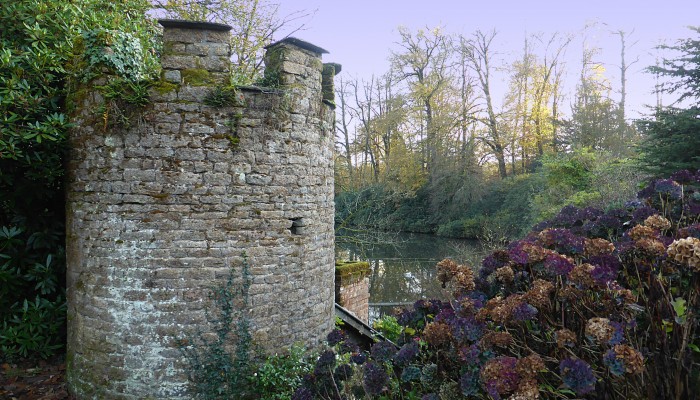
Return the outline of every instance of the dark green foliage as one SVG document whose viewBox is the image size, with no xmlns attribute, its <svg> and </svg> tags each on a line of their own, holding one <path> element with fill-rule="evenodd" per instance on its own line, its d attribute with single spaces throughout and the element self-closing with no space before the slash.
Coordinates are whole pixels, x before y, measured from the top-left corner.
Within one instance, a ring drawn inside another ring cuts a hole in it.
<svg viewBox="0 0 700 400">
<path fill-rule="evenodd" d="M 680 54 L 674 58 L 664 58 L 662 65 L 649 67 L 648 71 L 661 76 L 673 78 L 664 84 L 662 88 L 665 92 L 679 94 L 679 101 L 687 99 L 696 99 L 700 98 L 700 38 L 696 38 L 679 39 L 675 45 L 662 45 L 657 48 L 678 53 Z M 700 35 L 700 27 L 689 27 L 695 35 Z"/>
<path fill-rule="evenodd" d="M 110 67 L 116 73 L 123 73 L 127 79 L 135 79 L 137 71 L 151 71 L 155 65 L 155 45 L 144 42 L 153 39 L 154 23 L 146 20 L 144 13 L 150 7 L 147 0 L 129 0 L 122 2 L 98 0 L 60 1 L 15 0 L 0 2 L 0 138 L 0 260 L 0 343 L 2 350 L 0 357 L 33 356 L 47 357 L 63 346 L 65 315 L 64 195 L 63 190 L 65 145 L 69 126 L 67 95 L 71 84 L 102 72 L 102 67 Z M 138 38 L 144 50 L 138 55 L 134 38 Z M 80 56 L 84 51 L 92 61 L 87 62 Z M 129 56 L 140 65 L 129 65 Z M 94 40 L 83 41 L 83 33 Z M 89 32 L 104 32 L 92 36 Z"/>
<path fill-rule="evenodd" d="M 262 399 L 269 400 L 285 400 L 290 398 L 296 389 L 302 382 L 302 378 L 307 374 L 311 372 L 313 368 L 313 353 L 310 354 L 302 347 L 296 345 L 291 347 L 288 354 L 269 356 L 258 366 L 254 375 L 250 377 L 250 381 L 254 388 L 254 392 Z"/>
<path fill-rule="evenodd" d="M 201 332 L 195 337 L 183 339 L 181 349 L 189 364 L 189 376 L 193 397 L 200 399 L 239 399 L 246 398 L 252 394 L 249 377 L 253 374 L 254 366 L 251 360 L 251 352 L 252 338 L 250 334 L 250 321 L 247 311 L 249 307 L 249 290 L 252 280 L 246 255 L 243 253 L 243 262 L 240 277 L 236 277 L 235 270 L 231 271 L 225 285 L 212 289 L 213 310 L 208 310 L 209 320 L 216 332 L 216 340 L 208 341 L 203 337 Z M 235 350 L 231 351 L 229 345 L 234 345 Z"/>
<path fill-rule="evenodd" d="M 696 104 L 700 96 L 700 41 L 697 37 L 679 40 L 675 45 L 658 47 L 663 50 L 672 51 L 678 54 L 675 58 L 665 58 L 660 66 L 649 67 L 648 71 L 671 80 L 664 83 L 662 90 L 667 93 L 679 95 L 677 106 L 657 109 L 652 119 L 639 120 L 640 130 L 646 139 L 641 146 L 641 159 L 647 170 L 659 176 L 666 175 L 680 169 L 695 169 L 700 164 L 700 109 Z M 681 106 L 683 101 L 691 101 L 691 106 L 685 109 Z M 694 34 L 700 34 L 700 27 L 692 27 Z"/>
<path fill-rule="evenodd" d="M 0 227 L 0 308 L 3 312 L 0 322 L 0 348 L 4 358 L 11 359 L 19 357 L 37 356 L 46 358 L 62 347 L 65 339 L 65 291 L 63 282 L 65 270 L 62 237 L 62 233 L 54 227 L 49 227 L 43 232 L 38 231 L 26 232 L 16 227 Z"/>
<path fill-rule="evenodd" d="M 690 169 L 700 167 L 700 117 L 700 108 L 692 107 L 688 109 L 666 108 L 658 111 L 653 120 L 649 119 L 639 121 L 640 129 L 645 135 L 646 139 L 640 147 L 642 153 L 641 157 L 647 170 L 658 176 L 666 175 L 681 169 Z"/>
</svg>

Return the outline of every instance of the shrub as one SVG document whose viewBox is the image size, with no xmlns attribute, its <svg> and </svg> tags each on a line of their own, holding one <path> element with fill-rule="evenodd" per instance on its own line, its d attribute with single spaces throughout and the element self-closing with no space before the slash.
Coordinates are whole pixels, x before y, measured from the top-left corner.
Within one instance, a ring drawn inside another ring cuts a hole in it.
<svg viewBox="0 0 700 400">
<path fill-rule="evenodd" d="M 315 371 L 294 394 L 326 399 L 348 397 L 387 398 L 452 398 L 460 395 L 494 399 L 577 398 L 620 399 L 696 399 L 700 382 L 700 172 L 683 171 L 669 179 L 653 181 L 623 208 L 604 211 L 591 208 L 564 207 L 553 219 L 539 225 L 526 237 L 486 256 L 477 275 L 449 260 L 438 263 L 438 277 L 453 293 L 450 301 L 422 300 L 397 314 L 397 321 L 404 329 L 398 339 L 399 351 L 377 342 L 369 353 L 358 354 L 356 350 L 344 350 L 342 341 L 333 348 L 338 362 L 326 365 L 329 370 L 340 368 L 344 359 L 358 360 L 347 380 L 337 380 L 332 373 L 324 378 Z"/>
<path fill-rule="evenodd" d="M 303 376 L 311 372 L 313 367 L 313 362 L 310 361 L 311 356 L 307 355 L 306 349 L 301 346 L 293 345 L 287 354 L 270 356 L 265 359 L 257 368 L 251 379 L 251 384 L 253 391 L 263 399 L 268 400 L 278 400 L 289 399 L 292 395 L 297 387 L 301 385 Z"/>
<path fill-rule="evenodd" d="M 145 12 L 150 6 L 147 0 L 128 0 L 122 3 L 103 0 L 58 1 L 15 0 L 3 3 L 0 9 L 0 124 L 0 310 L 0 359 L 35 356 L 46 358 L 63 347 L 65 316 L 65 242 L 63 181 L 67 131 L 70 126 L 68 115 L 71 102 L 67 98 L 70 83 L 84 77 L 85 71 L 100 72 L 105 63 L 85 64 L 76 56 L 82 51 L 106 54 L 104 43 L 102 47 L 79 45 L 81 34 L 96 30 L 120 31 L 119 37 L 129 37 L 131 44 L 153 38 L 153 22 L 145 18 Z M 140 57 L 144 71 L 155 67 L 154 45 L 143 45 L 141 54 L 130 53 L 134 57 Z M 121 59 L 113 59 L 113 66 L 119 74 L 118 66 L 126 67 Z"/>
</svg>

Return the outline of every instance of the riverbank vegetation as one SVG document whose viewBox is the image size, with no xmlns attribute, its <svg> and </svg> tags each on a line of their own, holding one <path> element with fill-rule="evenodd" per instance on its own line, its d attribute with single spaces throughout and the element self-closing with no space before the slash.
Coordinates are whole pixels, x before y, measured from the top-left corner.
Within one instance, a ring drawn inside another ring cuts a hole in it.
<svg viewBox="0 0 700 400">
<path fill-rule="evenodd" d="M 662 46 L 664 61 L 647 69 L 658 78 L 657 104 L 644 112 L 650 116 L 636 121 L 629 119 L 626 73 L 630 65 L 629 33 L 619 31 L 612 34 L 620 37 L 619 83 L 609 81 L 605 67 L 597 61 L 598 49 L 584 38 L 559 34 L 526 36 L 521 54 L 513 60 L 504 60 L 495 46 L 497 33 L 478 31 L 470 35 L 455 35 L 439 29 L 414 31 L 399 29 L 398 48 L 390 53 L 391 67 L 385 74 L 367 80 L 343 79 L 338 86 L 338 136 L 336 160 L 337 223 L 341 226 L 434 233 L 452 237 L 475 238 L 492 235 L 514 238 L 524 235 L 532 225 L 551 217 L 563 206 L 614 208 L 633 196 L 644 179 L 698 166 L 697 110 L 696 101 L 697 42 L 692 39 L 678 41 L 674 46 Z M 586 41 L 575 83 L 564 81 L 568 67 L 562 59 L 574 39 Z M 662 105 L 660 93 L 667 93 L 676 99 L 669 108 Z"/>
</svg>

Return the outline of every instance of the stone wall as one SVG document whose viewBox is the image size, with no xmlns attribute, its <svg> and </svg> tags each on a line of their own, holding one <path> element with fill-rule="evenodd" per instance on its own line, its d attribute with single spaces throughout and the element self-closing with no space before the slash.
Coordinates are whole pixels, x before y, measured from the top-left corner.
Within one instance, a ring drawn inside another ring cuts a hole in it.
<svg viewBox="0 0 700 400">
<path fill-rule="evenodd" d="M 335 283 L 335 301 L 344 308 L 366 323 L 369 323 L 369 275 L 371 270 L 368 262 L 350 261 L 352 262 L 340 262 L 336 263 Z"/>
<path fill-rule="evenodd" d="M 235 305 L 250 319 L 253 341 L 269 351 L 282 351 L 297 342 L 316 347 L 333 327 L 334 232 L 333 227 L 333 143 L 334 115 L 331 101 L 323 101 L 321 49 L 297 39 L 286 39 L 267 48 L 267 75 L 279 78 L 283 89 L 225 88 L 229 68 L 228 26 L 165 21 L 162 79 L 151 89 L 150 104 L 137 110 L 103 99 L 97 88 L 107 77 L 80 92 L 80 104 L 72 119 L 78 126 L 71 131 L 67 194 L 68 380 L 70 390 L 80 399 L 188 398 L 186 362 L 178 345 L 189 335 L 212 332 L 210 288 L 223 286 L 232 272 L 235 284 L 240 284 L 245 253 L 251 274 L 248 305 L 241 300 Z M 114 121 L 114 114 L 128 115 L 128 121 Z"/>
</svg>

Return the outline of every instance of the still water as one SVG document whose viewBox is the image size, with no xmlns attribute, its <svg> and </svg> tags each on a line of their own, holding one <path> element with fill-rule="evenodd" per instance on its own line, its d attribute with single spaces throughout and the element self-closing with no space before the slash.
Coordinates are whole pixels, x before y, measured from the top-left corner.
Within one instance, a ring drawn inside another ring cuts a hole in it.
<svg viewBox="0 0 700 400">
<path fill-rule="evenodd" d="M 390 312 L 394 307 L 411 304 L 420 298 L 431 298 L 446 299 L 447 295 L 440 286 L 437 280 L 436 265 L 440 260 L 449 257 L 460 263 L 477 264 L 485 253 L 478 241 L 450 239 L 424 234 L 397 233 L 399 234 L 375 233 L 354 234 L 345 232 L 336 238 L 336 259 L 368 261 L 372 270 L 369 278 L 370 310 L 370 321 Z"/>
</svg>

